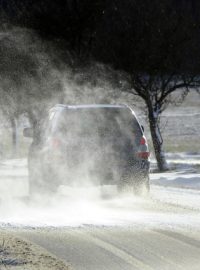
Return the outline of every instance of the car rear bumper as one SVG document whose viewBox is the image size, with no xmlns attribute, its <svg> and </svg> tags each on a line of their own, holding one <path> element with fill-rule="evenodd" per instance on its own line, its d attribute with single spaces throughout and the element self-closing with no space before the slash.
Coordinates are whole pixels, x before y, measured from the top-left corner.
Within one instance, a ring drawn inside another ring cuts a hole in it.
<svg viewBox="0 0 200 270">
<path fill-rule="evenodd" d="M 82 185 L 86 184 L 99 185 L 113 185 L 117 184 L 125 178 L 129 178 L 133 181 L 140 181 L 140 179 L 148 178 L 150 163 L 148 160 L 138 160 L 124 161 L 120 163 L 115 164 L 106 162 L 107 163 L 98 163 L 88 164 L 84 162 L 80 164 L 69 164 L 65 161 L 66 162 L 60 161 L 54 159 L 53 162 L 46 162 L 43 169 L 46 175 L 50 174 L 49 179 L 52 175 L 59 184 L 63 184 L 71 186 L 71 185 L 78 184 Z"/>
</svg>

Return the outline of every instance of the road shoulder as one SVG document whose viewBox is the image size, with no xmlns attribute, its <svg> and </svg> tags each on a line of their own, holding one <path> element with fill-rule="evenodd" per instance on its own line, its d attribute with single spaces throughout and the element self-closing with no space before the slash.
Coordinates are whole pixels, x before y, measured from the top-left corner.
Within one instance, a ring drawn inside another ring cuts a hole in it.
<svg viewBox="0 0 200 270">
<path fill-rule="evenodd" d="M 6 232 L 0 229 L 0 269 L 5 269 L 10 270 L 8 269 L 16 270 L 20 269 L 20 270 L 24 269 L 29 270 L 45 270 L 49 269 L 54 270 L 69 270 L 73 269 L 60 260 L 43 248 L 36 245 L 21 238 L 17 237 L 11 232 Z"/>
</svg>

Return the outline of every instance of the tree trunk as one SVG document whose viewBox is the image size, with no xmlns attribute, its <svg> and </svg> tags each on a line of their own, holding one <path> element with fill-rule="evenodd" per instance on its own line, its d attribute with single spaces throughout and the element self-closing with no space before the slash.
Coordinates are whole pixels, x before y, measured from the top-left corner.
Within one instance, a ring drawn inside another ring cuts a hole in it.
<svg viewBox="0 0 200 270">
<path fill-rule="evenodd" d="M 33 142 L 31 143 L 36 144 L 38 144 L 40 140 L 40 135 L 39 120 L 38 121 L 39 117 L 40 116 L 36 116 L 32 111 L 29 111 L 28 114 L 29 119 L 31 126 L 33 130 Z"/>
<path fill-rule="evenodd" d="M 35 112 L 32 110 L 28 111 L 28 116 L 31 126 L 33 129 L 33 144 L 39 144 L 41 141 L 42 137 L 42 133 L 41 133 L 43 122 L 45 118 L 46 114 L 46 111 L 43 109 L 39 109 L 38 107 L 36 112 Z"/>
<path fill-rule="evenodd" d="M 160 133 L 158 119 L 158 114 L 152 110 L 154 109 L 149 107 L 148 105 L 149 116 L 148 114 L 149 120 L 150 128 L 152 140 L 154 148 L 155 155 L 157 162 L 158 170 L 161 171 L 165 171 L 169 169 L 168 166 L 163 148 L 163 141 Z"/>
<path fill-rule="evenodd" d="M 12 155 L 15 156 L 16 156 L 17 152 L 18 142 L 17 125 L 17 122 L 15 117 L 11 117 L 10 119 L 12 134 Z"/>
</svg>

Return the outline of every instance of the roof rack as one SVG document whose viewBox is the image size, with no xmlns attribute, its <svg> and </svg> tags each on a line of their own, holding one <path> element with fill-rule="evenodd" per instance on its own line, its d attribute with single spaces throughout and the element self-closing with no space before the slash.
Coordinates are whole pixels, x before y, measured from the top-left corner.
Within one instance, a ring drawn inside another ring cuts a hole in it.
<svg viewBox="0 0 200 270">
<path fill-rule="evenodd" d="M 72 109 L 75 108 L 73 109 L 86 108 L 121 108 L 128 107 L 127 105 L 123 104 L 80 104 L 76 105 L 62 104 L 57 104 L 53 107 L 60 107 Z"/>
</svg>

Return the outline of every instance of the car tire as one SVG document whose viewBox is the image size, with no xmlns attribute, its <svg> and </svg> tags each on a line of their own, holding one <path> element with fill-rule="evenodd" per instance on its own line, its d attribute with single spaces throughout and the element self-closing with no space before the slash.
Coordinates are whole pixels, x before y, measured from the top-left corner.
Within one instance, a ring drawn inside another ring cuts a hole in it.
<svg viewBox="0 0 200 270">
<path fill-rule="evenodd" d="M 150 188 L 149 177 L 144 177 L 146 178 L 143 178 L 140 182 L 135 184 L 134 187 L 134 194 L 137 196 L 148 196 L 150 191 Z"/>
<path fill-rule="evenodd" d="M 57 184 L 54 183 L 52 178 L 53 176 L 54 175 L 49 173 L 51 172 L 44 172 L 43 168 L 42 168 L 38 166 L 37 169 L 32 170 L 31 168 L 29 171 L 29 193 L 30 195 L 39 194 L 52 194 L 56 192 L 57 192 Z"/>
<path fill-rule="evenodd" d="M 31 164 L 29 166 L 29 192 L 30 196 L 40 193 L 43 193 L 45 191 L 44 182 L 42 176 L 41 168 L 37 163 L 39 162 L 35 161 L 36 162 L 31 161 Z"/>
<path fill-rule="evenodd" d="M 131 193 L 137 196 L 149 195 L 150 189 L 149 175 L 145 175 L 147 176 L 137 174 L 137 175 L 124 174 L 121 178 L 119 183 L 117 187 L 119 193 Z"/>
<path fill-rule="evenodd" d="M 50 165 L 44 165 L 42 169 L 42 173 L 43 185 L 45 186 L 46 190 L 46 192 L 50 193 L 54 193 L 57 192 L 58 186 L 59 186 L 58 184 L 59 180 L 58 182 L 58 177 L 56 173 Z"/>
</svg>

